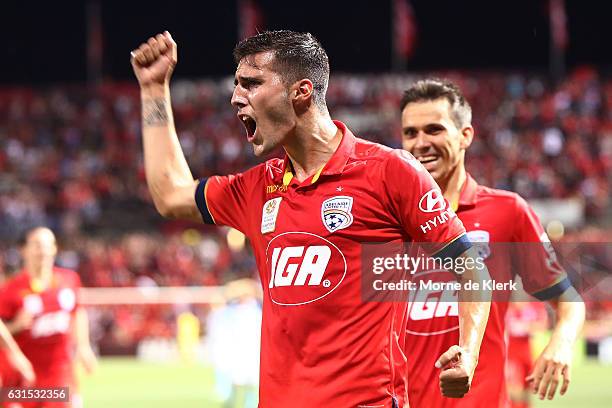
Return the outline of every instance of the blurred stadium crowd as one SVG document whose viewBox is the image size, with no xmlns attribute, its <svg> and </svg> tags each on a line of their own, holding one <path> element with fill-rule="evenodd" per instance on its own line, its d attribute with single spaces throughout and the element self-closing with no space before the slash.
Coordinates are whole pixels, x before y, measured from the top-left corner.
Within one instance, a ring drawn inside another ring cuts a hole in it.
<svg viewBox="0 0 612 408">
<path fill-rule="evenodd" d="M 48 225 L 57 232 L 61 244 L 60 265 L 78 270 L 85 286 L 151 286 L 216 285 L 236 277 L 253 276 L 256 267 L 247 247 L 228 245 L 227 230 L 190 226 L 161 219 L 155 212 L 145 185 L 140 134 L 140 108 L 137 84 L 106 83 L 96 88 L 64 86 L 45 89 L 17 88 L 0 90 L 0 243 L 0 276 L 19 268 L 19 257 L 14 244 L 21 233 L 33 225 Z M 594 69 L 580 68 L 555 87 L 538 74 L 464 73 L 440 73 L 459 84 L 473 108 L 476 139 L 468 153 L 467 168 L 480 183 L 517 192 L 526 198 L 576 198 L 584 199 L 587 223 L 594 224 L 610 219 L 612 179 L 612 78 L 601 78 Z M 172 89 L 176 126 L 186 156 L 195 177 L 242 171 L 257 162 L 245 140 L 244 131 L 229 104 L 234 79 L 228 78 L 217 81 L 175 82 Z M 333 117 L 345 121 L 357 135 L 395 147 L 400 147 L 399 102 L 404 88 L 418 76 L 396 75 L 368 76 L 338 75 L 331 78 L 327 101 Z M 98 311 L 100 327 L 119 341 L 134 342 L 146 335 L 173 336 L 172 310 L 156 307 L 126 308 Z M 610 231 L 588 230 L 596 239 L 610 242 Z"/>
</svg>

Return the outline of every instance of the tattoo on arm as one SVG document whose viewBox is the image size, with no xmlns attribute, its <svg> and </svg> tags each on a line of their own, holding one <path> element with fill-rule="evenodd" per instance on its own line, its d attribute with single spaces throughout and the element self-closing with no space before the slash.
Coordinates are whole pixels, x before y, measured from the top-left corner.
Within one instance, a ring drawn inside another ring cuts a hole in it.
<svg viewBox="0 0 612 408">
<path fill-rule="evenodd" d="M 143 122 L 143 126 L 164 126 L 168 124 L 168 115 L 166 105 L 166 100 L 162 98 L 146 100 L 143 103 L 142 118 Z"/>
</svg>

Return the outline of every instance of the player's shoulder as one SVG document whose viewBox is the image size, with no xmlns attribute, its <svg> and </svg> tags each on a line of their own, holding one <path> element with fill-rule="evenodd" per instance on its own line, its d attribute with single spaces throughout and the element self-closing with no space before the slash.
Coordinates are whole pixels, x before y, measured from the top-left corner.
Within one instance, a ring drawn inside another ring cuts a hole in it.
<svg viewBox="0 0 612 408">
<path fill-rule="evenodd" d="M 356 137 L 355 140 L 353 156 L 356 159 L 364 159 L 382 161 L 388 159 L 395 149 L 375 142 Z"/>
<path fill-rule="evenodd" d="M 425 170 L 421 164 L 406 150 L 394 148 L 374 142 L 366 140 L 360 138 L 356 138 L 354 153 L 353 157 L 357 160 L 367 160 L 373 164 L 375 163 L 384 164 L 385 166 L 393 168 L 402 167 L 419 172 Z"/>
<path fill-rule="evenodd" d="M 279 158 L 271 158 L 262 163 L 253 166 L 241 174 L 252 183 L 256 183 L 263 180 L 277 177 L 283 173 L 285 167 L 284 162 L 286 160 Z"/>
<path fill-rule="evenodd" d="M 230 181 L 237 179 L 241 180 L 245 185 L 256 185 L 257 183 L 264 182 L 266 178 L 271 178 L 282 174 L 284 159 L 273 158 L 238 173 L 223 175 L 217 175 L 210 178 L 211 181 L 215 180 L 219 181 L 225 178 Z"/>
<path fill-rule="evenodd" d="M 13 287 L 18 288 L 25 287 L 29 287 L 30 283 L 30 278 L 28 274 L 27 274 L 25 270 L 19 270 L 9 277 L 3 284 L 3 286 L 8 287 Z"/>
<path fill-rule="evenodd" d="M 525 209 L 529 207 L 525 199 L 515 192 L 490 187 L 481 185 L 478 185 L 477 190 L 477 198 L 479 201 L 489 199 L 494 200 L 497 206 L 503 206 L 506 208 L 512 208 Z"/>
<path fill-rule="evenodd" d="M 257 173 L 265 176 L 269 178 L 274 178 L 282 175 L 283 171 L 286 166 L 285 161 L 287 159 L 281 158 L 272 158 L 259 165 L 253 168 L 256 169 Z"/>
<path fill-rule="evenodd" d="M 79 282 L 80 278 L 79 274 L 75 271 L 71 269 L 64 268 L 55 266 L 53 269 L 53 274 L 61 279 L 65 282 Z"/>
</svg>

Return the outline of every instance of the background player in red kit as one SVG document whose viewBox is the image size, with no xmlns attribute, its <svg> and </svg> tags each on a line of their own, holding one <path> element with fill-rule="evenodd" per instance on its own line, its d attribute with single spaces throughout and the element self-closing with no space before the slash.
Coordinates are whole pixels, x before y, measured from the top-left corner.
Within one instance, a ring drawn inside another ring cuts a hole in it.
<svg viewBox="0 0 612 408">
<path fill-rule="evenodd" d="M 84 310 L 79 307 L 77 295 L 81 280 L 75 271 L 54 267 L 57 246 L 54 234 L 48 228 L 35 228 L 26 234 L 22 249 L 23 261 L 23 270 L 5 283 L 0 292 L 0 316 L 24 353 L 33 365 L 36 376 L 35 387 L 49 388 L 54 387 L 69 387 L 71 398 L 75 392 L 74 371 L 73 361 L 76 347 L 76 355 L 88 371 L 93 370 L 96 362 L 88 340 L 87 318 Z M 19 379 L 9 372 L 4 372 L 3 377 L 7 386 L 20 386 Z M 46 402 L 35 406 L 66 406 L 70 404 Z"/>
<path fill-rule="evenodd" d="M 509 304 L 506 318 L 508 351 L 506 365 L 506 379 L 510 408 L 526 408 L 530 406 L 531 395 L 527 378 L 533 368 L 533 357 L 531 341 L 532 334 L 546 330 L 548 318 L 544 304 L 539 302 L 516 301 Z"/>
<path fill-rule="evenodd" d="M 283 147 L 286 153 L 285 159 L 272 159 L 241 174 L 195 181 L 183 155 L 174 127 L 170 103 L 169 80 L 177 60 L 177 47 L 168 32 L 151 38 L 132 53 L 132 65 L 140 85 L 143 108 L 143 139 L 147 182 L 155 204 L 162 215 L 235 227 L 246 234 L 252 245 L 264 289 L 260 378 L 260 406 L 268 408 L 284 407 L 407 407 L 405 358 L 402 348 L 405 332 L 406 302 L 366 302 L 361 299 L 361 275 L 372 271 L 371 265 L 361 265 L 362 242 L 391 242 L 401 248 L 403 241 L 433 242 L 435 256 L 456 259 L 472 252 L 460 222 L 425 169 L 409 154 L 356 138 L 344 124 L 330 119 L 325 100 L 330 67 L 325 51 L 312 35 L 286 31 L 262 32 L 239 43 L 233 52 L 237 66 L 232 101 L 257 157 Z M 451 395 L 463 395 L 469 387 L 489 309 L 489 301 L 466 302 L 460 307 L 462 341 L 435 355 L 442 364 L 457 359 L 455 373 L 442 383 L 442 389 Z M 457 279 L 464 280 L 489 276 L 485 269 L 471 268 Z M 444 212 L 446 221 L 425 229 L 420 228 Z M 427 211 L 419 210 L 419 203 L 427 198 Z"/>
<path fill-rule="evenodd" d="M 474 130 L 471 124 L 471 108 L 458 88 L 451 83 L 433 79 L 416 82 L 404 94 L 401 109 L 403 147 L 414 155 L 432 175 L 464 224 L 472 241 L 478 247 L 494 279 L 507 282 L 517 270 L 520 274 L 526 291 L 541 300 L 549 300 L 557 313 L 557 320 L 550 342 L 537 361 L 529 379 L 540 397 L 552 399 L 562 378 L 560 393 L 565 394 L 569 384 L 573 345 L 584 322 L 584 305 L 556 261 L 554 253 L 536 215 L 522 198 L 514 193 L 489 188 L 479 185 L 464 169 L 465 152 L 472 142 Z M 446 345 L 456 343 L 458 335 L 456 309 L 451 301 L 438 308 L 435 301 L 412 303 L 409 314 L 406 346 L 409 360 L 409 393 L 411 404 L 418 407 L 491 407 L 504 406 L 507 402 L 504 373 L 506 346 L 504 340 L 504 318 L 508 302 L 493 302 L 481 350 L 481 356 L 475 375 L 472 390 L 462 400 L 451 400 L 440 395 L 431 385 L 441 373 L 433 367 L 432 350 L 444 350 Z M 513 259 L 507 250 L 488 259 L 489 243 L 508 242 L 529 243 L 516 249 L 523 252 Z M 513 260 L 521 263 L 512 268 Z"/>
</svg>

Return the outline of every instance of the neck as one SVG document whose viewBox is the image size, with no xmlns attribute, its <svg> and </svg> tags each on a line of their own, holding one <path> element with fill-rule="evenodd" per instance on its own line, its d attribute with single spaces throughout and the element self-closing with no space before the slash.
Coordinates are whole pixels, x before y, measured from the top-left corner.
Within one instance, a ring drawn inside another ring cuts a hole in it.
<svg viewBox="0 0 612 408">
<path fill-rule="evenodd" d="M 284 147 L 291 161 L 294 173 L 294 177 L 300 182 L 315 174 L 319 169 L 327 163 L 339 145 L 342 138 L 342 133 L 336 126 L 327 112 L 323 113 L 315 110 L 297 124 L 294 135 L 290 143 L 285 144 Z"/>
<path fill-rule="evenodd" d="M 454 207 L 459 201 L 461 190 L 467 178 L 467 174 L 464 166 L 463 157 L 458 164 L 449 175 L 445 179 L 441 180 L 436 180 L 442 191 L 444 196 L 449 202 Z"/>
<path fill-rule="evenodd" d="M 25 267 L 30 277 L 39 281 L 45 287 L 49 286 L 53 274 L 53 270 L 52 266 L 42 265 L 32 265 L 26 264 Z"/>
</svg>

